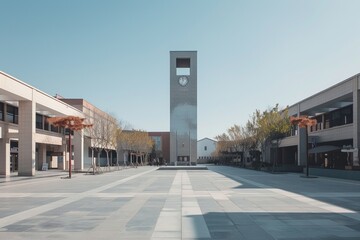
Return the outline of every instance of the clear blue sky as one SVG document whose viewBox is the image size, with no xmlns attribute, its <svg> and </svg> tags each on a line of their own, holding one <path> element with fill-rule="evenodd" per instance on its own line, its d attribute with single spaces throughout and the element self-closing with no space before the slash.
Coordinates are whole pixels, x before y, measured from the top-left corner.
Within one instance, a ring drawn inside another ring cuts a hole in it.
<svg viewBox="0 0 360 240">
<path fill-rule="evenodd" d="M 169 50 L 198 50 L 198 138 L 213 137 L 223 132 L 233 124 L 244 124 L 252 113 L 257 109 L 263 110 L 278 103 L 282 106 L 291 105 L 313 94 L 360 72 L 360 1 L 338 0 L 314 1 L 288 0 L 284 1 L 198 0 L 127 0 L 63 0 L 59 1 L 39 0 L 0 0 L 0 70 L 5 72 L 51 95 L 59 94 L 69 98 L 83 98 L 100 108 L 114 114 L 120 119 L 131 124 L 135 128 L 150 131 L 169 131 Z"/>
</svg>

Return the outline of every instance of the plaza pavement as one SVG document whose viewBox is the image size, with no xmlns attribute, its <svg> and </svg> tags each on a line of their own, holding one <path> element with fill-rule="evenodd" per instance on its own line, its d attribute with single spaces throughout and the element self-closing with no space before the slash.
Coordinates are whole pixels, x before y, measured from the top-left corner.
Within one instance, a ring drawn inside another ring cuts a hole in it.
<svg viewBox="0 0 360 240">
<path fill-rule="evenodd" d="M 27 179 L 23 181 L 0 181 L 0 239 L 150 239 L 250 239 L 360 239 L 360 182 L 327 178 L 303 178 L 296 174 L 272 174 L 244 169 L 220 166 L 209 166 L 209 170 L 159 170 L 155 167 L 147 166 L 97 175 L 74 174 L 73 179 L 64 179 L 59 176 Z"/>
</svg>

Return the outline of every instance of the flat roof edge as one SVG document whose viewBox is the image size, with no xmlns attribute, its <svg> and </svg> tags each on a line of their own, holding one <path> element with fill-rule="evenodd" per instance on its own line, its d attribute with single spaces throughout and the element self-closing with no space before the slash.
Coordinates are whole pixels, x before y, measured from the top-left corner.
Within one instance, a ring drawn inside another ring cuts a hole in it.
<svg viewBox="0 0 360 240">
<path fill-rule="evenodd" d="M 356 77 L 359 77 L 360 75 L 360 73 L 358 73 L 348 78 L 325 89 L 308 97 L 307 97 L 302 100 L 295 103 L 289 106 L 288 108 L 290 108 L 294 107 L 299 104 L 306 101 L 306 100 L 310 100 L 309 99 L 321 94 L 345 83 L 349 81 L 350 81 Z"/>
<path fill-rule="evenodd" d="M 76 112 L 82 113 L 82 112 L 78 110 L 78 109 L 64 102 L 59 99 L 55 98 L 55 97 L 40 90 L 34 87 L 29 84 L 22 81 L 9 74 L 2 71 L 0 71 L 0 75 L 1 74 L 23 85 L 48 97 L 52 99 L 57 101 L 58 102 L 67 106 L 68 107 L 73 108 L 71 109 L 78 111 Z"/>
</svg>

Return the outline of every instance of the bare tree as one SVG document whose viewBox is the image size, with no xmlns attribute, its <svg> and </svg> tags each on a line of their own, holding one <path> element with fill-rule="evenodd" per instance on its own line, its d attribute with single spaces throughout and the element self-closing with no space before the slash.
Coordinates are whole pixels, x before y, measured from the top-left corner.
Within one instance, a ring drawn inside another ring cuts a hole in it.
<svg viewBox="0 0 360 240">
<path fill-rule="evenodd" d="M 88 171 L 88 172 L 92 169 L 93 174 L 98 173 L 102 171 L 100 165 L 100 153 L 103 147 L 102 136 L 102 117 L 98 114 L 94 112 L 92 112 L 92 113 L 89 120 L 93 125 L 92 129 L 87 129 L 86 134 L 90 138 L 91 158 L 91 165 Z M 96 161 L 94 157 L 94 152 L 96 152 L 97 156 Z"/>
<path fill-rule="evenodd" d="M 126 130 L 121 130 L 123 131 L 118 132 L 117 138 L 117 142 L 119 151 L 127 151 L 130 156 L 130 165 L 136 167 L 140 162 L 140 165 L 145 165 L 148 155 L 151 151 L 153 146 L 153 140 L 149 137 L 147 132 L 139 130 L 134 130 L 130 131 Z"/>
<path fill-rule="evenodd" d="M 120 131 L 118 130 L 116 138 L 117 143 L 117 147 L 119 154 L 121 151 L 124 155 L 123 156 L 124 165 L 126 166 L 127 165 L 125 156 L 126 152 L 130 153 L 131 151 L 131 131 L 127 130 L 122 130 Z M 132 164 L 132 161 L 130 157 L 129 162 L 130 160 L 130 164 Z"/>
<path fill-rule="evenodd" d="M 109 114 L 106 114 L 103 118 L 101 122 L 102 127 L 102 135 L 101 133 L 102 138 L 101 140 L 103 149 L 106 153 L 107 159 L 107 165 L 109 171 L 110 169 L 110 165 L 109 152 L 113 149 L 115 149 L 116 135 L 118 126 L 116 117 L 113 116 Z"/>
</svg>

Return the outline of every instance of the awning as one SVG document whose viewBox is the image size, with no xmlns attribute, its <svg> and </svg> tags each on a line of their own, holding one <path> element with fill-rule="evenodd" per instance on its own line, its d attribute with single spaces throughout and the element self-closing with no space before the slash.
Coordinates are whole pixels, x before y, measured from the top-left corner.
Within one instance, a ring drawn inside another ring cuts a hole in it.
<svg viewBox="0 0 360 240">
<path fill-rule="evenodd" d="M 310 151 L 307 152 L 312 153 L 318 153 L 329 152 L 337 150 L 341 149 L 340 148 L 336 146 L 329 145 L 325 145 L 323 146 L 319 146 L 308 150 Z"/>
</svg>

